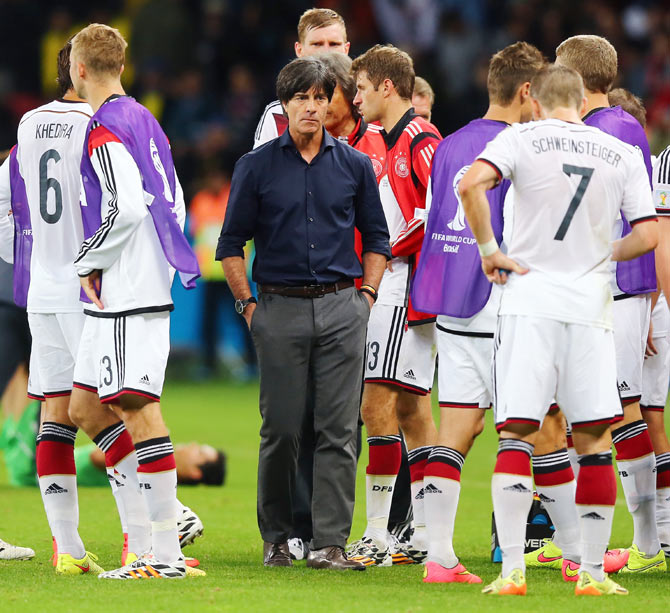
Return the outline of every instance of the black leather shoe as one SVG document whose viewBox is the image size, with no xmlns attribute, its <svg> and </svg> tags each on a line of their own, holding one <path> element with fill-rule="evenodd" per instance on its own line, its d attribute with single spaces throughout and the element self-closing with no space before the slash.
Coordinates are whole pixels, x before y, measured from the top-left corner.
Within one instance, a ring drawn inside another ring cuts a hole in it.
<svg viewBox="0 0 670 613">
<path fill-rule="evenodd" d="M 338 546 L 330 546 L 324 548 L 310 551 L 307 558 L 306 566 L 311 568 L 320 569 L 345 570 L 358 570 L 362 571 L 367 568 L 361 561 L 349 560 L 343 548 Z"/>
<path fill-rule="evenodd" d="M 290 557 L 288 545 L 286 542 L 282 543 L 274 543 L 264 542 L 264 557 L 263 562 L 264 566 L 277 567 L 290 567 L 293 565 Z"/>
</svg>

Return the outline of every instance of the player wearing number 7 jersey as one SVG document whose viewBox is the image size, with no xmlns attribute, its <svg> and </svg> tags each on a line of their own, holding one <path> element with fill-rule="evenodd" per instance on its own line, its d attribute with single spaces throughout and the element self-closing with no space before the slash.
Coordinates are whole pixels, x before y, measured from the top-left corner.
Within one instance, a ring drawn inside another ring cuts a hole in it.
<svg viewBox="0 0 670 613">
<path fill-rule="evenodd" d="M 629 260 L 656 248 L 657 234 L 656 220 L 644 164 L 634 148 L 580 121 L 585 102 L 581 77 L 573 70 L 559 65 L 542 70 L 531 82 L 531 102 L 536 122 L 508 127 L 490 142 L 463 178 L 459 187 L 467 218 L 479 246 L 484 271 L 492 282 L 507 283 L 503 292 L 494 347 L 495 422 L 501 437 L 492 483 L 493 504 L 503 559 L 502 576 L 484 589 L 485 593 L 525 594 L 524 538 L 526 517 L 532 503 L 530 460 L 536 433 L 554 397 L 573 427 L 573 441 L 581 459 L 576 494 L 581 536 L 581 566 L 575 594 L 623 594 L 627 592 L 604 575 L 603 558 L 609 539 L 616 493 L 608 426 L 623 416 L 616 383 L 609 261 Z M 507 257 L 501 253 L 494 238 L 485 192 L 504 178 L 511 179 L 514 192 L 514 222 Z M 611 244 L 611 228 L 621 210 L 634 228 L 629 235 Z"/>
</svg>

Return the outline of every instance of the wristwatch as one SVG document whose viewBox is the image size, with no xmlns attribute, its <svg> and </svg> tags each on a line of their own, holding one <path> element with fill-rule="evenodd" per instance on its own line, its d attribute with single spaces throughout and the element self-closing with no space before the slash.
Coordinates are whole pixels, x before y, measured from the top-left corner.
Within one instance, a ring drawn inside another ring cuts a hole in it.
<svg viewBox="0 0 670 613">
<path fill-rule="evenodd" d="M 252 296 L 248 298 L 243 300 L 239 299 L 235 301 L 235 309 L 238 314 L 242 315 L 246 307 L 251 303 L 257 304 L 257 299 Z"/>
</svg>

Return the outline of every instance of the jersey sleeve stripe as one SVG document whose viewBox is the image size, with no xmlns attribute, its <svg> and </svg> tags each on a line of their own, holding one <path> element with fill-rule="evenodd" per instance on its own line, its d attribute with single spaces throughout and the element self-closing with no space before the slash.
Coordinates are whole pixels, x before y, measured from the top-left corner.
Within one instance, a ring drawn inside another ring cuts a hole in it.
<svg viewBox="0 0 670 613">
<path fill-rule="evenodd" d="M 670 147 L 667 147 L 660 155 L 657 161 L 656 166 L 657 170 L 655 183 L 658 184 L 668 185 L 670 182 Z"/>
<path fill-rule="evenodd" d="M 107 216 L 103 221 L 97 231 L 87 240 L 83 243 L 75 262 L 79 262 L 89 251 L 101 245 L 109 233 L 119 212 L 118 207 L 116 185 L 110 157 L 107 149 L 107 145 L 102 145 L 95 150 L 95 153 L 101 166 L 107 190 L 113 195 L 109 203 L 109 212 Z"/>
<path fill-rule="evenodd" d="M 88 142 L 88 152 L 91 157 L 93 150 L 109 142 L 120 142 L 119 138 L 105 127 L 101 125 L 99 125 L 90 132 Z"/>
<path fill-rule="evenodd" d="M 268 112 L 274 114 L 273 107 L 274 109 L 277 105 L 281 106 L 280 101 L 276 100 L 266 105 L 263 114 L 257 126 L 255 134 L 255 140 L 259 140 Z"/>
<path fill-rule="evenodd" d="M 421 149 L 420 152 L 420 153 L 424 160 L 427 166 L 430 168 L 430 160 L 427 154 L 425 149 Z"/>
<path fill-rule="evenodd" d="M 480 161 L 485 163 L 492 167 L 498 176 L 499 181 L 503 179 L 503 175 L 501 171 L 496 164 L 484 158 L 477 158 L 476 161 Z"/>
<path fill-rule="evenodd" d="M 637 225 L 639 223 L 650 221 L 657 221 L 657 216 L 655 215 L 648 215 L 650 216 L 646 216 L 630 221 L 629 222 L 631 226 Z"/>
</svg>

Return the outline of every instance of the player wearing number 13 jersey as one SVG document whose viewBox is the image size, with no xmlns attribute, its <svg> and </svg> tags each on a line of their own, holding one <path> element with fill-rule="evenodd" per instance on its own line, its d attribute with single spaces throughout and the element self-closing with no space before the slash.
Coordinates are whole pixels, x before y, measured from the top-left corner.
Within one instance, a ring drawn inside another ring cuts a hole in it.
<svg viewBox="0 0 670 613">
<path fill-rule="evenodd" d="M 494 509 L 503 558 L 502 576 L 484 589 L 486 593 L 525 593 L 524 533 L 526 517 L 532 503 L 530 460 L 534 437 L 554 397 L 572 425 L 574 445 L 581 456 L 576 495 L 581 537 L 581 566 L 575 594 L 626 593 L 603 574 L 603 559 L 609 538 L 616 494 L 608 426 L 623 416 L 617 390 L 609 261 L 630 260 L 656 247 L 657 233 L 656 220 L 644 163 L 634 148 L 599 130 L 582 124 L 579 113 L 585 103 L 581 78 L 574 70 L 559 65 L 542 70 L 531 82 L 531 102 L 536 122 L 508 127 L 487 145 L 459 185 L 467 218 L 479 246 L 484 271 L 491 281 L 507 283 L 502 295 L 494 347 L 495 422 L 501 436 L 492 485 Z M 493 235 L 485 192 L 505 177 L 511 180 L 514 193 L 514 220 L 507 257 L 501 253 Z M 629 235 L 611 244 L 611 229 L 621 210 L 634 228 Z"/>
</svg>

